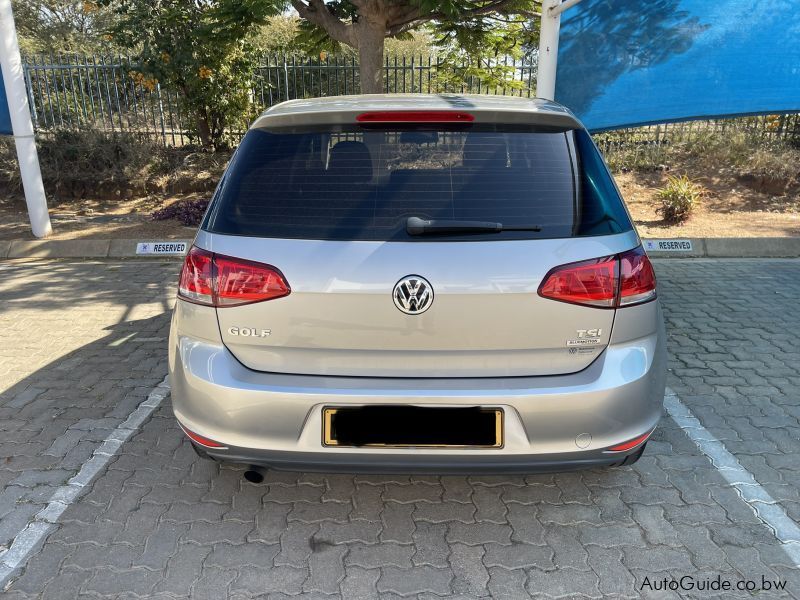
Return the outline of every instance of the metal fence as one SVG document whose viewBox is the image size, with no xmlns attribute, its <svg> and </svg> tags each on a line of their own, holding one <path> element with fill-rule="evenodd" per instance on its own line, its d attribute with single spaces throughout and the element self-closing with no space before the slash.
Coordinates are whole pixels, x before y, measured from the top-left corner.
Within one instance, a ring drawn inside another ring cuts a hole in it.
<svg viewBox="0 0 800 600">
<path fill-rule="evenodd" d="M 790 113 L 706 120 L 700 120 L 654 125 L 598 133 L 593 136 L 600 147 L 605 150 L 613 150 L 623 146 L 640 145 L 660 145 L 690 141 L 700 136 L 736 134 L 745 134 L 750 137 L 768 140 L 779 140 L 800 139 L 800 113 Z"/>
<path fill-rule="evenodd" d="M 131 132 L 155 137 L 174 146 L 185 141 L 186 127 L 179 94 L 157 84 L 150 86 L 135 77 L 136 67 L 130 60 L 119 57 L 78 56 L 64 57 L 29 56 L 22 59 L 34 129 L 39 135 L 62 129 L 90 129 L 111 132 Z"/>
<path fill-rule="evenodd" d="M 130 132 L 157 139 L 168 145 L 182 145 L 188 141 L 189 121 L 180 93 L 138 76 L 137 64 L 127 57 L 83 56 L 30 56 L 24 58 L 24 69 L 34 126 L 39 135 L 62 129 L 91 129 L 112 132 Z M 264 58 L 253 77 L 252 99 L 258 112 L 280 102 L 291 99 L 360 93 L 358 65 L 354 58 L 330 57 L 311 59 L 286 56 Z M 486 87 L 476 75 L 466 75 L 469 65 L 446 65 L 437 58 L 420 56 L 409 58 L 385 57 L 385 92 L 431 93 L 448 92 L 531 96 L 535 78 L 535 66 L 531 61 L 506 58 L 492 62 L 509 73 L 505 86 Z"/>
<path fill-rule="evenodd" d="M 190 118 L 186 113 L 180 93 L 137 75 L 137 64 L 129 58 L 101 56 L 40 56 L 24 57 L 24 69 L 34 127 L 40 136 L 62 129 L 88 129 L 109 132 L 128 132 L 157 140 L 167 145 L 178 146 L 189 142 Z M 502 58 L 483 65 L 503 68 L 508 75 L 505 85 L 488 87 L 476 76 L 469 74 L 469 64 L 447 65 L 436 57 L 419 57 L 410 58 L 386 57 L 384 69 L 385 92 L 468 93 L 526 96 L 533 95 L 536 73 L 535 60 Z M 288 99 L 360 93 L 358 63 L 351 57 L 300 58 L 289 56 L 264 57 L 253 78 L 252 100 L 259 111 Z M 800 115 L 789 114 L 693 122 L 626 129 L 595 135 L 596 139 L 605 152 L 625 147 L 645 147 L 687 140 L 699 135 L 739 131 L 769 139 L 800 138 Z"/>
</svg>

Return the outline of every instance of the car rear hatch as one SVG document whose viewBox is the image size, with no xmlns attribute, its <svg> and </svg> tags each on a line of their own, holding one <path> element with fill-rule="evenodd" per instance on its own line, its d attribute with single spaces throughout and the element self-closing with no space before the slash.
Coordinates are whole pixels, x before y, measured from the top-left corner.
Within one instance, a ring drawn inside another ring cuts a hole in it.
<svg viewBox="0 0 800 600">
<path fill-rule="evenodd" d="M 615 296 L 607 302 L 574 303 L 574 298 L 559 298 L 566 280 L 555 281 L 556 295 L 543 288 L 551 270 L 580 261 L 610 260 L 639 244 L 622 205 L 606 207 L 589 195 L 617 193 L 600 161 L 605 180 L 588 181 L 583 170 L 599 157 L 585 132 L 560 125 L 445 122 L 418 118 L 400 122 L 367 117 L 362 124 L 326 126 L 259 127 L 247 134 L 216 196 L 195 244 L 212 262 L 217 284 L 228 290 L 217 299 L 219 328 L 225 345 L 245 366 L 258 371 L 339 376 L 414 377 L 485 377 L 547 375 L 577 372 L 588 366 L 608 344 L 614 320 L 618 281 L 607 282 Z M 267 300 L 250 294 L 248 286 L 272 289 Z M 602 268 L 589 276 L 603 278 Z"/>
</svg>

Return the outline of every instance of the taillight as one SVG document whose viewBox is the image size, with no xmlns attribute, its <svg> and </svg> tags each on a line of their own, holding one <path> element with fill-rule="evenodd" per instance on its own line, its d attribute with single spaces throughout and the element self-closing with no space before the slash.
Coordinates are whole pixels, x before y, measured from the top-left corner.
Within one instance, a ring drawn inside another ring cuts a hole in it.
<svg viewBox="0 0 800 600">
<path fill-rule="evenodd" d="M 656 297 L 656 281 L 653 267 L 641 246 L 618 255 L 566 264 L 555 268 L 548 272 L 538 290 L 539 296 L 568 303 L 604 308 L 624 307 L 649 301 Z"/>
<path fill-rule="evenodd" d="M 544 297 L 571 303 L 603 307 L 613 307 L 616 298 L 618 265 L 616 257 L 608 257 L 567 264 L 551 270 L 540 287 L 539 294 Z"/>
<path fill-rule="evenodd" d="M 222 308 L 275 299 L 288 295 L 291 290 L 283 275 L 272 266 L 232 257 L 215 254 L 193 246 L 186 257 L 180 276 L 178 296 L 194 303 Z"/>
<path fill-rule="evenodd" d="M 217 306 L 230 306 L 240 304 L 264 301 L 282 297 L 290 294 L 290 288 L 281 273 L 269 266 L 253 262 L 218 255 L 213 258 L 216 269 L 217 301 Z"/>
<path fill-rule="evenodd" d="M 620 262 L 620 277 L 619 306 L 627 306 L 653 300 L 656 296 L 656 278 L 652 264 L 641 246 L 635 249 L 624 253 L 619 256 Z"/>
<path fill-rule="evenodd" d="M 196 247 L 192 247 L 186 257 L 180 276 L 178 295 L 195 303 L 213 305 L 213 254 Z"/>
</svg>

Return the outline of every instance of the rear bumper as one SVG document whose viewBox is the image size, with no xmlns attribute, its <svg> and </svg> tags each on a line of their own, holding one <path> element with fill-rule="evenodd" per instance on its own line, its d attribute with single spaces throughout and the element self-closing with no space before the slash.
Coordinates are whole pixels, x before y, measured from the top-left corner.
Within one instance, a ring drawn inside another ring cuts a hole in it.
<svg viewBox="0 0 800 600">
<path fill-rule="evenodd" d="M 414 474 L 452 474 L 507 473 L 528 474 L 546 472 L 560 472 L 610 466 L 621 463 L 626 457 L 639 451 L 592 457 L 578 456 L 560 456 L 546 457 L 535 455 L 522 456 L 508 455 L 480 456 L 465 456 L 451 455 L 441 457 L 429 454 L 389 455 L 338 455 L 334 458 L 326 452 L 292 452 L 231 448 L 224 451 L 213 451 L 203 447 L 200 451 L 219 461 L 250 465 L 285 471 L 345 473 Z"/>
<path fill-rule="evenodd" d="M 662 413 L 666 357 L 663 324 L 651 335 L 612 344 L 587 369 L 570 375 L 533 377 L 432 379 L 304 376 L 256 372 L 243 367 L 220 342 L 181 334 L 174 322 L 170 342 L 170 371 L 174 415 L 186 429 L 226 445 L 225 449 L 203 449 L 210 455 L 221 460 L 290 469 L 334 471 L 421 472 L 521 472 L 588 467 L 618 463 L 634 451 L 612 454 L 604 450 L 655 429 Z M 439 449 L 333 448 L 322 445 L 322 407 L 377 403 L 443 406 L 478 406 L 502 408 L 505 416 L 504 447 L 496 449 Z"/>
</svg>

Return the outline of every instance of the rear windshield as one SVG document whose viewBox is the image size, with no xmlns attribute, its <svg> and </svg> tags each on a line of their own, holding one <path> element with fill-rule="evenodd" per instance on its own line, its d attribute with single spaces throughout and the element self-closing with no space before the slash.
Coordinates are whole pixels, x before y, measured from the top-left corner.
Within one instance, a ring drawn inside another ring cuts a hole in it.
<svg viewBox="0 0 800 600">
<path fill-rule="evenodd" d="M 472 127 L 465 129 L 419 129 L 391 130 L 345 127 L 335 130 L 250 131 L 244 138 L 220 186 L 202 228 L 214 233 L 262 237 L 337 240 L 432 241 L 560 238 L 621 232 L 632 228 L 600 156 L 585 132 L 528 130 Z M 408 217 L 439 220 L 500 222 L 505 230 L 499 233 L 457 233 L 411 236 L 405 231 Z M 582 170 L 588 166 L 596 171 L 591 181 Z M 590 157 L 582 161 L 575 147 Z"/>
</svg>

